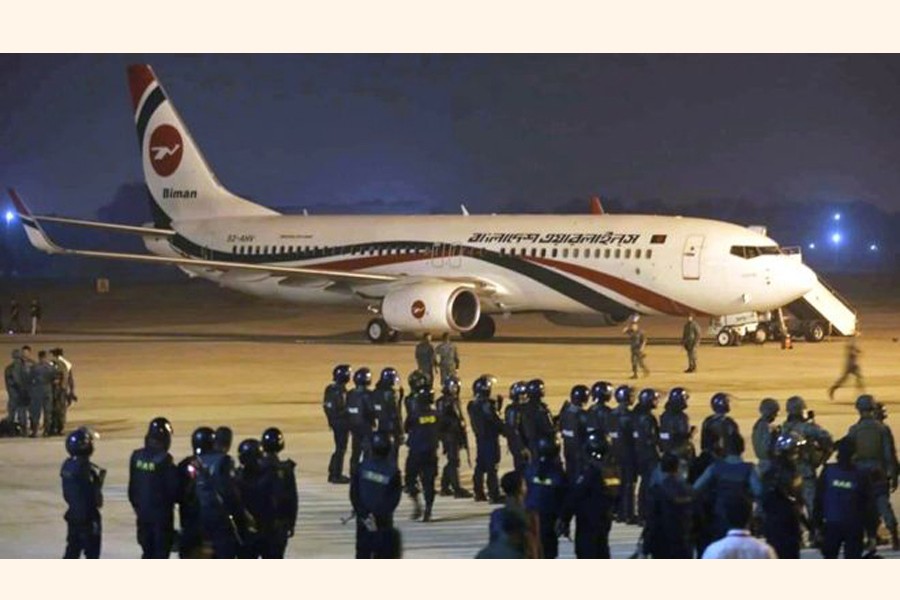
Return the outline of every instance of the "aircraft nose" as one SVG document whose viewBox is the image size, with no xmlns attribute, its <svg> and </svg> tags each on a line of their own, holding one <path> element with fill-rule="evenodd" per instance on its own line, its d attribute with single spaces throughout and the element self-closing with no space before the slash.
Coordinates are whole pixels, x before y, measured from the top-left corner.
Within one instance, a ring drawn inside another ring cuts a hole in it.
<svg viewBox="0 0 900 600">
<path fill-rule="evenodd" d="M 793 274 L 791 273 L 793 287 L 797 290 L 798 297 L 804 295 L 814 289 L 818 282 L 818 278 L 814 271 L 805 265 L 801 264 L 796 264 Z"/>
</svg>

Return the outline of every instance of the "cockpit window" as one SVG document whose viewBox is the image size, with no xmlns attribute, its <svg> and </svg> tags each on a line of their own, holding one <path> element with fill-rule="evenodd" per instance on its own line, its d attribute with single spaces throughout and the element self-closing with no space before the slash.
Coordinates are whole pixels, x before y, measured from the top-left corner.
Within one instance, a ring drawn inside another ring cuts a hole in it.
<svg viewBox="0 0 900 600">
<path fill-rule="evenodd" d="M 776 246 L 732 246 L 730 252 L 731 254 L 742 258 L 749 259 L 764 255 L 779 255 L 783 253 L 780 248 Z"/>
</svg>

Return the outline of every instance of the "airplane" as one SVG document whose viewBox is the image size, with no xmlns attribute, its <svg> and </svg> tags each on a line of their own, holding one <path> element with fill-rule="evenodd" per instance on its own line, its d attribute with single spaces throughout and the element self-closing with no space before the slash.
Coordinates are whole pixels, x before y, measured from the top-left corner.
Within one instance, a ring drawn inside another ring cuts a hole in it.
<svg viewBox="0 0 900 600">
<path fill-rule="evenodd" d="M 184 272 L 248 294 L 298 303 L 349 304 L 365 307 L 374 314 L 364 331 L 375 344 L 397 340 L 401 332 L 457 332 L 467 339 L 490 339 L 496 332 L 495 316 L 538 312 L 557 325 L 612 326 L 634 315 L 674 315 L 717 316 L 775 310 L 805 295 L 818 282 L 814 273 L 770 238 L 746 227 L 721 221 L 673 216 L 607 214 L 596 200 L 589 215 L 471 214 L 383 216 L 286 215 L 231 193 L 219 182 L 149 64 L 128 66 L 129 87 L 153 222 L 141 227 L 57 217 L 33 216 L 14 189 L 9 191 L 31 244 L 46 253 L 172 265 Z M 41 225 L 41 221 L 91 227 L 141 236 L 149 254 L 74 249 L 57 246 Z"/>
</svg>

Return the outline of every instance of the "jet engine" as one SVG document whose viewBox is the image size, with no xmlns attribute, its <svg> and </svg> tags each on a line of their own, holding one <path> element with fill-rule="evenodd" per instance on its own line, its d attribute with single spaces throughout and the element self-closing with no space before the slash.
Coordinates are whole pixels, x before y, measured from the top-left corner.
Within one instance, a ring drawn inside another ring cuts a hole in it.
<svg viewBox="0 0 900 600">
<path fill-rule="evenodd" d="M 481 309 L 478 297 L 470 288 L 451 282 L 430 282 L 403 286 L 389 292 L 382 301 L 381 310 L 383 318 L 391 329 L 404 332 L 445 331 L 467 332 L 473 329 L 479 321 Z"/>
</svg>

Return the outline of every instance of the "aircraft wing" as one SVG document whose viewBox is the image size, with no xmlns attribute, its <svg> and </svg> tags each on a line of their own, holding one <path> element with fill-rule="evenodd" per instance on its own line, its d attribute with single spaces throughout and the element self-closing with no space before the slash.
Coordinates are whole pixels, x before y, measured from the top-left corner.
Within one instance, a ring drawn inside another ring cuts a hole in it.
<svg viewBox="0 0 900 600">
<path fill-rule="evenodd" d="M 339 282 L 382 283 L 397 281 L 401 276 L 341 271 L 299 267 L 292 267 L 178 257 L 72 249 L 61 247 L 52 241 L 15 191 L 10 188 L 9 192 L 19 216 L 25 228 L 26 235 L 33 246 L 46 253 L 72 255 L 106 259 L 157 264 L 163 264 L 228 271 L 262 272 L 275 275 L 326 279 Z"/>
<path fill-rule="evenodd" d="M 177 234 L 174 230 L 149 227 L 135 226 L 84 220 L 61 217 L 49 216 L 31 216 L 31 219 L 40 222 L 45 221 L 77 226 L 93 228 L 127 234 L 148 235 L 153 235 L 163 237 L 171 237 Z M 9 190 L 12 196 L 15 190 Z"/>
</svg>

